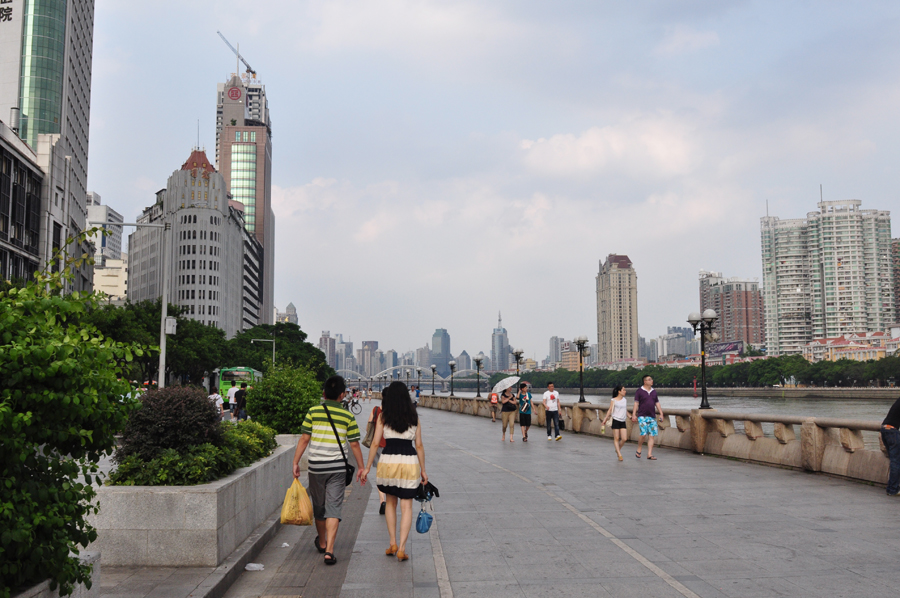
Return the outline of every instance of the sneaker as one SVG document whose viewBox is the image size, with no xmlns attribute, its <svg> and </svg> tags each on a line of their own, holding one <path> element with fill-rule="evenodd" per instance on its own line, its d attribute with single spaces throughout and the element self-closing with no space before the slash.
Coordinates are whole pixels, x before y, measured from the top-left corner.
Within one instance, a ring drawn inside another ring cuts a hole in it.
<svg viewBox="0 0 900 598">
<path fill-rule="evenodd" d="M 561 435 L 557 435 L 555 439 L 557 441 L 561 440 L 562 438 L 562 436 Z"/>
<path fill-rule="evenodd" d="M 550 441 L 554 440 L 553 439 L 552 436 L 548 436 L 547 440 Z"/>
</svg>

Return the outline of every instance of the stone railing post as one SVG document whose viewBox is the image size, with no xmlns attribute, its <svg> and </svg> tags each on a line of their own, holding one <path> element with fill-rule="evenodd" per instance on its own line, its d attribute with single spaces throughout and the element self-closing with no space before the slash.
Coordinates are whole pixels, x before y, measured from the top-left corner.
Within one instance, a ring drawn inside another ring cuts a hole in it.
<svg viewBox="0 0 900 598">
<path fill-rule="evenodd" d="M 583 409 L 576 405 L 571 407 L 572 417 L 572 424 L 573 432 L 577 433 L 581 432 L 581 428 L 584 418 L 584 414 Z"/>
<path fill-rule="evenodd" d="M 692 447 L 695 453 L 702 454 L 705 449 L 705 445 L 708 432 L 708 421 L 701 416 L 701 410 L 697 409 L 692 409 L 690 419 L 690 428 Z"/>
<path fill-rule="evenodd" d="M 774 435 L 780 444 L 785 444 L 796 439 L 796 436 L 792 424 L 787 424 L 776 422 L 774 426 Z"/>
<path fill-rule="evenodd" d="M 744 420 L 744 428 L 745 434 L 747 438 L 754 441 L 758 438 L 764 437 L 764 434 L 761 425 L 757 422 L 748 421 Z"/>
<path fill-rule="evenodd" d="M 536 420 L 536 425 L 541 426 L 546 426 L 546 417 L 545 408 L 543 403 L 536 403 L 534 404 Z"/>
<path fill-rule="evenodd" d="M 864 444 L 861 430 L 845 428 L 839 428 L 839 436 L 842 447 L 848 452 L 851 453 L 864 448 Z"/>
<path fill-rule="evenodd" d="M 825 430 L 819 427 L 815 422 L 813 418 L 808 418 L 803 423 L 801 427 L 801 464 L 805 470 L 816 472 L 821 471 L 826 441 L 825 434 Z"/>
<path fill-rule="evenodd" d="M 690 419 L 680 415 L 676 416 L 676 426 L 679 432 L 685 432 L 688 428 L 690 424 Z"/>
</svg>

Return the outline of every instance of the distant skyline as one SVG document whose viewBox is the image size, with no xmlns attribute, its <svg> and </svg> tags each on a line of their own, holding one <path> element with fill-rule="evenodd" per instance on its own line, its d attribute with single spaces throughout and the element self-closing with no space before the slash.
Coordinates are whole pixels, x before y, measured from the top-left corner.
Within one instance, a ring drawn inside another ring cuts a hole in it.
<svg viewBox="0 0 900 598">
<path fill-rule="evenodd" d="M 796 219 L 815 209 L 822 183 L 825 200 L 857 198 L 870 208 L 897 211 L 900 156 L 900 79 L 898 75 L 900 6 L 891 2 L 844 3 L 601 2 L 366 0 L 237 2 L 233 0 L 141 3 L 96 1 L 88 187 L 131 222 L 198 141 L 211 153 L 215 144 L 216 85 L 235 71 L 235 57 L 216 35 L 218 29 L 239 47 L 266 87 L 273 126 L 273 207 L 276 217 L 275 306 L 295 303 L 300 326 L 315 340 L 323 330 L 341 331 L 355 341 L 374 339 L 399 351 L 423 346 L 436 328 L 447 328 L 459 350 L 488 352 L 498 309 L 511 343 L 538 360 L 547 355 L 549 338 L 586 335 L 596 343 L 595 280 L 601 260 L 611 253 L 629 255 L 638 276 L 639 334 L 653 339 L 698 308 L 697 273 L 702 269 L 761 279 L 760 218 L 766 214 Z"/>
</svg>

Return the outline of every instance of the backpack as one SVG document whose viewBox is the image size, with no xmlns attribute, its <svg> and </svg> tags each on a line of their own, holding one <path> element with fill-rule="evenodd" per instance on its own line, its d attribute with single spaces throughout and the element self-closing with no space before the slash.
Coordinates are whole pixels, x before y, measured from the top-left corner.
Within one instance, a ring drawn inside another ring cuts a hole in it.
<svg viewBox="0 0 900 598">
<path fill-rule="evenodd" d="M 490 398 L 490 402 L 493 404 L 497 404 L 498 402 L 498 397 L 497 393 L 491 393 Z"/>
</svg>

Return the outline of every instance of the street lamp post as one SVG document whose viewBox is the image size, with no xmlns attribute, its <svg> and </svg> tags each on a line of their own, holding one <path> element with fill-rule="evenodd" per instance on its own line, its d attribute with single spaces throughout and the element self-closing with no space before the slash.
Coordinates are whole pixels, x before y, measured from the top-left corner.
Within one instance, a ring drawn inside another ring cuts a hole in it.
<svg viewBox="0 0 900 598">
<path fill-rule="evenodd" d="M 522 349 L 517 349 L 512 352 L 515 358 L 516 362 L 516 375 L 518 376 L 520 372 L 519 368 L 521 363 L 524 352 Z"/>
<path fill-rule="evenodd" d="M 580 384 L 580 394 L 579 403 L 586 402 L 584 394 L 583 374 L 584 368 L 584 361 L 585 349 L 589 341 L 586 336 L 579 336 L 574 340 L 579 352 L 579 362 Z"/>
<path fill-rule="evenodd" d="M 454 374 L 457 365 L 455 361 L 450 361 L 448 365 L 449 365 L 450 369 L 450 397 L 454 396 L 454 388 L 453 384 L 454 380 Z"/>
<path fill-rule="evenodd" d="M 273 339 L 251 339 L 251 344 L 254 344 L 256 342 L 268 342 L 272 343 L 272 360 L 274 366 L 275 360 L 275 340 Z"/>
<path fill-rule="evenodd" d="M 420 385 L 421 377 L 422 367 L 418 366 L 416 367 L 417 375 L 417 384 L 416 386 L 417 390 L 420 390 Z"/>
<path fill-rule="evenodd" d="M 688 317 L 688 321 L 696 334 L 699 330 L 701 342 L 701 400 L 700 409 L 712 409 L 709 404 L 707 395 L 705 343 L 708 336 L 711 341 L 718 341 L 718 335 L 712 332 L 714 329 L 714 325 L 718 317 L 717 313 L 711 309 L 707 309 L 701 314 L 693 311 Z"/>
<path fill-rule="evenodd" d="M 432 372 L 432 396 L 436 395 L 435 394 L 435 381 L 436 365 L 432 364 L 430 368 Z"/>
<path fill-rule="evenodd" d="M 477 390 L 476 397 L 480 398 L 480 373 L 484 359 L 483 353 L 479 353 L 477 356 L 472 359 L 476 366 L 476 370 Z"/>
<path fill-rule="evenodd" d="M 409 369 L 407 369 L 405 370 L 406 376 L 406 382 L 407 388 L 409 385 L 409 377 L 410 373 Z"/>
</svg>

